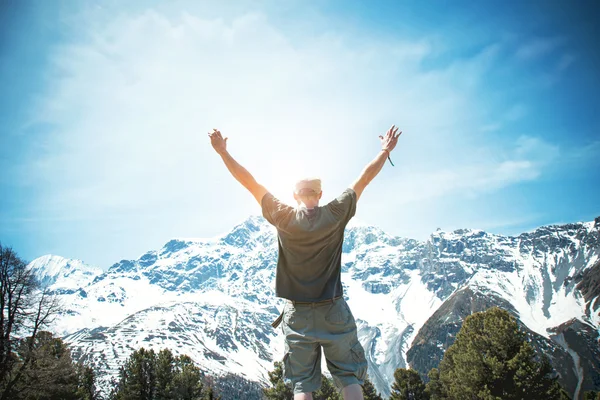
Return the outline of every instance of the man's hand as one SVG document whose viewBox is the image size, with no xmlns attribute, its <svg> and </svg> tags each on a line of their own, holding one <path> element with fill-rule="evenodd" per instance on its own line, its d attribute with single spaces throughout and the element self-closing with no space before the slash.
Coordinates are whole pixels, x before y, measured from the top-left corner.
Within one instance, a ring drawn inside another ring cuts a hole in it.
<svg viewBox="0 0 600 400">
<path fill-rule="evenodd" d="M 394 124 L 391 127 L 384 136 L 378 136 L 381 140 L 382 150 L 388 151 L 388 154 L 395 148 L 399 137 L 402 133 L 402 130 L 398 133 L 398 128 L 396 128 Z"/>
<path fill-rule="evenodd" d="M 221 132 L 217 129 L 213 128 L 213 132 L 209 132 L 208 134 L 211 140 L 211 144 L 215 151 L 220 155 L 224 154 L 227 151 L 226 148 L 228 138 L 223 138 Z"/>
<path fill-rule="evenodd" d="M 385 136 L 380 136 L 382 148 L 376 158 L 365 167 L 357 180 L 349 187 L 355 191 L 358 200 L 366 187 L 377 174 L 379 173 L 390 153 L 395 147 L 399 137 L 402 132 L 398 133 L 398 129 L 394 125 L 386 132 Z"/>
<path fill-rule="evenodd" d="M 213 129 L 213 132 L 209 132 L 208 134 L 210 138 L 212 146 L 221 157 L 227 168 L 234 178 L 243 185 L 246 189 L 250 191 L 260 205 L 262 205 L 262 199 L 268 191 L 261 185 L 257 183 L 253 176 L 232 157 L 227 151 L 226 146 L 227 138 L 223 138 L 221 132 L 217 129 Z"/>
</svg>

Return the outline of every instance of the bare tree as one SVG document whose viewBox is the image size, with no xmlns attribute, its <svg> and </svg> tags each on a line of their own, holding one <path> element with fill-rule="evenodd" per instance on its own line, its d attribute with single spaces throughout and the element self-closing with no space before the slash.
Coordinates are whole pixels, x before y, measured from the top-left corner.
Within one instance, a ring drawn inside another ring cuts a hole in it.
<svg viewBox="0 0 600 400">
<path fill-rule="evenodd" d="M 42 289 L 25 262 L 9 247 L 3 247 L 0 243 L 0 305 L 2 312 L 0 316 L 0 400 L 11 398 L 11 393 L 17 384 L 23 377 L 24 372 L 31 362 L 36 336 L 42 328 L 48 325 L 59 310 L 58 301 L 46 289 Z M 26 337 L 27 351 L 20 354 L 15 351 L 19 341 Z"/>
</svg>

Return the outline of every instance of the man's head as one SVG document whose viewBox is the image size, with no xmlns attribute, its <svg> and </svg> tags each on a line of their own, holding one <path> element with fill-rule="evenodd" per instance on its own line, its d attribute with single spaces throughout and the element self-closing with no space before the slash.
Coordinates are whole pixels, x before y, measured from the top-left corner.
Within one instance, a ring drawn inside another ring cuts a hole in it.
<svg viewBox="0 0 600 400">
<path fill-rule="evenodd" d="M 313 208 L 317 206 L 322 195 L 321 184 L 321 180 L 317 178 L 308 178 L 297 181 L 295 185 L 294 190 L 294 197 L 298 203 L 298 205 L 303 204 L 307 208 Z"/>
</svg>

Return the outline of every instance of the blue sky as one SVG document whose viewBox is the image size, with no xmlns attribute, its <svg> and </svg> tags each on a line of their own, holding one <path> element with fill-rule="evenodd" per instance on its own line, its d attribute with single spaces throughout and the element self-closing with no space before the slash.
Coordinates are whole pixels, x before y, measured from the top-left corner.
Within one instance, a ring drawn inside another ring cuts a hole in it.
<svg viewBox="0 0 600 400">
<path fill-rule="evenodd" d="M 0 79 L 3 90 L 0 105 L 0 240 L 28 260 L 50 253 L 77 259 L 106 268 L 121 259 L 135 258 L 175 237 L 212 237 L 261 210 L 250 195 L 230 177 L 209 144 L 206 132 L 217 126 L 229 139 L 229 151 L 275 194 L 291 203 L 291 184 L 299 177 L 317 175 L 323 178 L 325 202 L 346 188 L 380 149 L 377 136 L 396 123 L 404 132 L 392 157 L 396 167 L 387 164 L 359 201 L 357 220 L 400 236 L 424 239 L 435 229 L 477 228 L 500 234 L 517 234 L 545 224 L 591 220 L 600 214 L 600 100 L 599 7 L 596 2 L 361 2 L 357 1 L 223 2 L 171 1 L 58 3 L 38 2 L 2 2 L 0 13 Z"/>
</svg>

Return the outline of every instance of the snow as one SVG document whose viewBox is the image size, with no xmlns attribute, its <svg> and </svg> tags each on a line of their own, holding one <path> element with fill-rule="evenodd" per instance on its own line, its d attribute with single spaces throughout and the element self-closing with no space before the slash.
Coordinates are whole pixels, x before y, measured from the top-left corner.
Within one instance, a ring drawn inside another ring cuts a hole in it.
<svg viewBox="0 0 600 400">
<path fill-rule="evenodd" d="M 79 288 L 81 284 L 92 280 L 103 272 L 100 268 L 87 265 L 83 261 L 74 259 L 69 259 L 54 255 L 45 255 L 34 260 L 27 266 L 33 270 L 44 286 L 53 284 L 59 280 L 59 287 L 65 289 L 74 289 Z"/>
<path fill-rule="evenodd" d="M 351 279 L 348 273 L 342 273 L 342 280 L 347 286 L 348 305 L 349 305 L 355 318 L 367 321 L 374 326 L 395 320 L 396 311 L 395 306 L 391 297 L 384 294 L 374 294 L 367 291 L 363 288 L 361 282 Z"/>
<path fill-rule="evenodd" d="M 67 311 L 56 320 L 53 329 L 70 340 L 84 354 L 94 355 L 98 368 L 104 369 L 107 380 L 135 347 L 146 346 L 157 349 L 168 347 L 182 354 L 187 354 L 207 369 L 216 373 L 236 373 L 253 380 L 265 382 L 272 363 L 283 355 L 283 339 L 280 329 L 274 331 L 270 325 L 282 307 L 282 301 L 273 296 L 277 245 L 274 229 L 259 217 L 252 217 L 234 227 L 231 232 L 209 239 L 174 239 L 183 244 L 150 252 L 122 267 L 104 272 L 81 261 L 50 255 L 36 259 L 30 265 L 40 277 L 46 277 L 51 290 L 56 290 Z M 562 283 L 565 278 L 572 279 L 598 260 L 600 249 L 582 242 L 579 238 L 598 234 L 598 228 L 586 223 L 576 229 L 553 227 L 551 233 L 541 227 L 529 236 L 508 237 L 472 230 L 433 233 L 427 243 L 394 238 L 377 228 L 356 223 L 345 232 L 355 234 L 356 242 L 349 253 L 343 253 L 342 266 L 352 265 L 341 274 L 349 305 L 362 331 L 372 336 L 359 337 L 365 348 L 372 348 L 370 369 L 379 369 L 383 381 L 391 381 L 394 368 L 406 362 L 406 354 L 418 332 L 453 291 L 441 292 L 435 288 L 443 284 L 455 290 L 469 287 L 484 294 L 493 294 L 513 305 L 524 325 L 548 339 L 548 330 L 572 318 L 584 319 L 599 330 L 600 316 L 596 313 L 586 320 L 584 300 L 578 291 Z M 538 234 L 537 241 L 563 239 L 575 244 L 575 249 L 554 248 L 547 253 L 538 251 L 530 237 Z M 101 327 L 105 339 L 91 338 L 89 331 Z M 240 234 L 231 245 L 224 241 L 233 231 Z M 499 260 L 509 263 L 509 267 L 494 268 L 493 263 Z M 562 271 L 561 260 L 569 261 Z"/>
<path fill-rule="evenodd" d="M 426 287 L 421 278 L 420 271 L 414 270 L 409 273 L 411 278 L 408 284 L 400 286 L 397 290 L 397 301 L 400 306 L 400 313 L 403 319 L 415 329 L 415 334 L 424 324 L 443 302 L 432 292 Z"/>
</svg>

